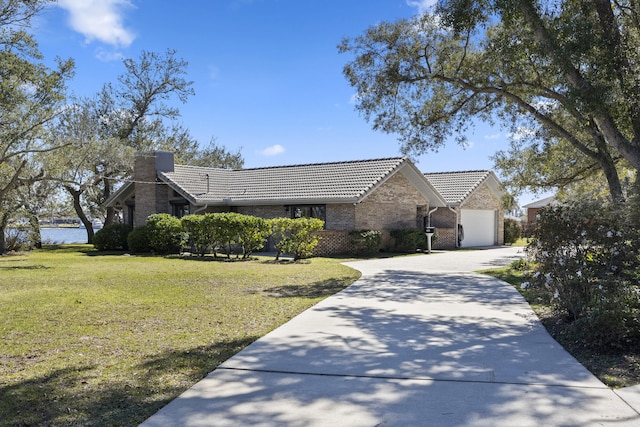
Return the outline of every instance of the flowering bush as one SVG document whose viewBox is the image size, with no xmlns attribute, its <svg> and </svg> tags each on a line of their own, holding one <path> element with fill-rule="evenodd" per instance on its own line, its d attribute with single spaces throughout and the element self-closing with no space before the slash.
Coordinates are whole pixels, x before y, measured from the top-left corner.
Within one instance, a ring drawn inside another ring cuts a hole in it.
<svg viewBox="0 0 640 427">
<path fill-rule="evenodd" d="M 622 346 L 640 338 L 640 272 L 638 252 L 638 230 L 630 225 L 626 208 L 590 201 L 581 201 L 565 205 L 550 207 L 540 210 L 532 240 L 527 250 L 530 259 L 536 267 L 531 273 L 530 281 L 523 283 L 522 287 L 535 286 L 545 289 L 549 297 L 555 301 L 559 309 L 565 311 L 575 326 L 575 330 L 582 339 L 593 345 L 607 346 L 614 345 Z"/>
</svg>

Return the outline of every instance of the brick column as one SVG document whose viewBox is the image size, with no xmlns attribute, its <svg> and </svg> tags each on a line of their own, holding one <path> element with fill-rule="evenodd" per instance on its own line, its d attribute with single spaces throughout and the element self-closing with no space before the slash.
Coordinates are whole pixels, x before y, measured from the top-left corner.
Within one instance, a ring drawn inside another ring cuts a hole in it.
<svg viewBox="0 0 640 427">
<path fill-rule="evenodd" d="M 166 184 L 161 184 L 157 178 L 157 172 L 173 172 L 174 168 L 174 157 L 172 152 L 145 152 L 143 153 L 136 153 L 134 170 L 135 192 L 135 206 L 134 225 L 135 227 L 144 225 L 148 216 L 155 213 L 169 213 L 169 208 Z"/>
</svg>

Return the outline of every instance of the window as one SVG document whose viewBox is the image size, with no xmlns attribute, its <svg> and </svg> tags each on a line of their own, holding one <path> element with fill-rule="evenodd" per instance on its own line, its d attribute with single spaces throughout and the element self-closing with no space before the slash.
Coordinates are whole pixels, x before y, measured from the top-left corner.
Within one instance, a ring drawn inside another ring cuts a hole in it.
<svg viewBox="0 0 640 427">
<path fill-rule="evenodd" d="M 326 205 L 300 205 L 298 206 L 291 206 L 290 209 L 291 214 L 291 218 L 317 218 L 322 220 L 326 222 Z"/>
<path fill-rule="evenodd" d="M 185 216 L 190 214 L 190 207 L 189 203 L 184 202 L 180 203 L 176 203 L 172 202 L 172 215 L 178 218 L 181 218 Z"/>
</svg>

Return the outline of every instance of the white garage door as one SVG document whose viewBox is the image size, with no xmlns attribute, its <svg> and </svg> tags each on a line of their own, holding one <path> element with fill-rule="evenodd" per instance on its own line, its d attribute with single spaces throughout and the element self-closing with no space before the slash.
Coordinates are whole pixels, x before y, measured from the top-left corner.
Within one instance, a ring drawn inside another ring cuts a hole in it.
<svg viewBox="0 0 640 427">
<path fill-rule="evenodd" d="M 495 245 L 496 241 L 496 229 L 495 210 L 490 210 L 461 209 L 461 221 L 464 232 L 464 238 L 462 242 L 462 247 L 487 246 Z"/>
</svg>

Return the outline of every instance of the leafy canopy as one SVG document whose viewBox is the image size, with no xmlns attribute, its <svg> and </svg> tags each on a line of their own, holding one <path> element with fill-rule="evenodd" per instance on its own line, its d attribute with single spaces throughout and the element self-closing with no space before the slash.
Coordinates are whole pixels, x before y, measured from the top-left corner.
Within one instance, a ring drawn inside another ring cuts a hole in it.
<svg viewBox="0 0 640 427">
<path fill-rule="evenodd" d="M 572 157 L 564 156 L 563 161 L 575 161 L 577 170 L 589 166 L 603 172 L 613 199 L 624 197 L 615 165 L 622 159 L 636 170 L 640 167 L 640 52 L 637 48 L 640 34 L 640 14 L 634 1 L 570 0 L 555 2 L 527 0 L 442 0 L 432 14 L 426 14 L 393 23 L 384 22 L 371 27 L 361 36 L 344 40 L 339 47 L 340 52 L 354 55 L 344 68 L 345 75 L 358 94 L 356 107 L 377 130 L 398 134 L 404 153 L 420 154 L 428 150 L 436 150 L 452 138 L 463 144 L 473 118 L 488 121 L 498 120 L 518 136 L 524 127 L 531 135 L 530 141 L 570 144 Z"/>
</svg>

